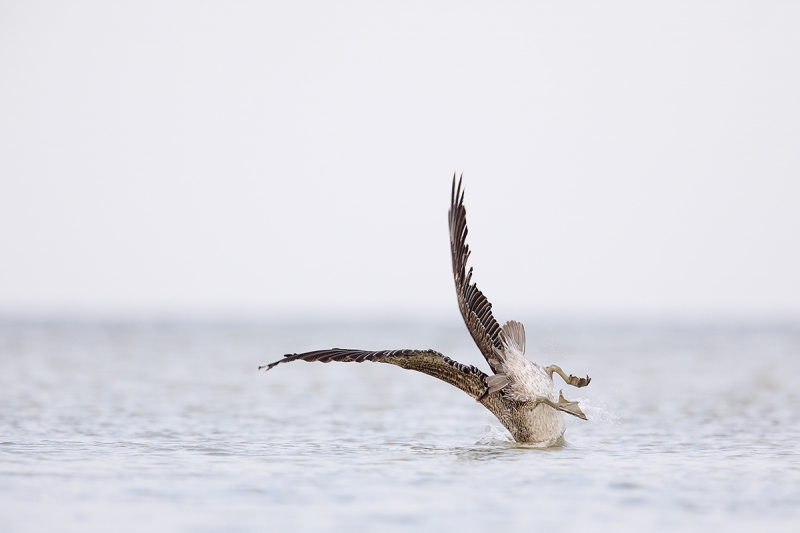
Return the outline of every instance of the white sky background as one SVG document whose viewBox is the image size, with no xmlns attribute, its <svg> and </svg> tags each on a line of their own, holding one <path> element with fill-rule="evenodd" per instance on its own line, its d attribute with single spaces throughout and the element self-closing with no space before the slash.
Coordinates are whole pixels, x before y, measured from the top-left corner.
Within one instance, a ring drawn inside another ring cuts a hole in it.
<svg viewBox="0 0 800 533">
<path fill-rule="evenodd" d="M 800 2 L 613 2 L 430 3 L 164 2 L 61 3 L 0 2 L 0 312 L 7 314 L 102 313 L 266 313 L 409 316 L 458 316 L 450 269 L 447 217 L 452 172 L 464 173 L 474 276 L 503 321 L 517 313 L 684 316 L 800 317 Z"/>
</svg>

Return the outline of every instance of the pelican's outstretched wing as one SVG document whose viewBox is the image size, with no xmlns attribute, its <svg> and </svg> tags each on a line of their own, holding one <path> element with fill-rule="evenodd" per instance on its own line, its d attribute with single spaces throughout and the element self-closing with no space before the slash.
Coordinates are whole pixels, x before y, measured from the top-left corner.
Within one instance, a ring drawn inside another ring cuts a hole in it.
<svg viewBox="0 0 800 533">
<path fill-rule="evenodd" d="M 413 350 L 409 349 L 376 351 L 370 351 L 334 348 L 327 350 L 321 350 L 297 354 L 286 354 L 284 358 L 265 366 L 259 367 L 268 370 L 279 364 L 299 360 L 310 362 L 316 361 L 327 363 L 332 361 L 347 362 L 357 362 L 372 361 L 392 364 L 427 374 L 459 388 L 477 400 L 483 398 L 494 384 L 491 380 L 494 376 L 490 377 L 476 367 L 459 363 L 433 350 Z"/>
<path fill-rule="evenodd" d="M 468 232 L 466 220 L 466 210 L 463 204 L 464 195 L 460 178 L 456 186 L 456 176 L 454 175 L 451 194 L 451 205 L 449 213 L 449 222 L 452 264 L 459 307 L 463 318 L 472 337 L 495 374 L 502 373 L 503 346 L 501 328 L 491 313 L 492 305 L 475 284 L 471 283 L 472 269 L 466 270 L 467 263 L 470 253 L 466 240 Z"/>
</svg>

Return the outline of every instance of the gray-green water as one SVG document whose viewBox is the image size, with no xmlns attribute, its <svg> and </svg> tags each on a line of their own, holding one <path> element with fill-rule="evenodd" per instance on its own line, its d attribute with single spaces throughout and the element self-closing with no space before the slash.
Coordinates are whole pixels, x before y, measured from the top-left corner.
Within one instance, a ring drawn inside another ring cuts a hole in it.
<svg viewBox="0 0 800 533">
<path fill-rule="evenodd" d="M 590 421 L 569 420 L 564 447 L 544 450 L 513 445 L 490 414 L 463 393 L 429 377 L 382 364 L 289 364 L 264 374 L 255 369 L 284 353 L 337 346 L 364 348 L 434 348 L 462 362 L 486 367 L 464 328 L 397 325 L 336 326 L 239 324 L 38 324 L 6 321 L 0 325 L 0 530 L 10 531 L 483 531 L 498 528 L 508 531 L 764 531 L 800 531 L 800 329 L 791 326 L 538 324 L 527 320 L 530 358 L 594 379 L 587 389 L 563 388 L 566 396 L 580 399 Z"/>
</svg>

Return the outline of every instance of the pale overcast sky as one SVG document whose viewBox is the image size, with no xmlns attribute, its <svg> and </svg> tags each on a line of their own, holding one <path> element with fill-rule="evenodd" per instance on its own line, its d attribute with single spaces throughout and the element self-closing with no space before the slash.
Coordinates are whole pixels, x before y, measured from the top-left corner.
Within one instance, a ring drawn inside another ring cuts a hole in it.
<svg viewBox="0 0 800 533">
<path fill-rule="evenodd" d="M 610 315 L 800 317 L 800 2 L 417 2 L 159 2 L 0 2 L 0 314 L 41 315 L 71 313 L 157 313 L 458 316 L 450 269 L 447 216 L 452 173 L 464 173 L 474 276 L 503 321 L 518 313 Z"/>
</svg>

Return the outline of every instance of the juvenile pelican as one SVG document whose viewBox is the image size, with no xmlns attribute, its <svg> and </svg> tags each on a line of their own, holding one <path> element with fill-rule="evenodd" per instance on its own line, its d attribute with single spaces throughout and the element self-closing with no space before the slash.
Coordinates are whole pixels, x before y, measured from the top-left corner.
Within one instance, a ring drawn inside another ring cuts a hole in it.
<svg viewBox="0 0 800 533">
<path fill-rule="evenodd" d="M 555 390 L 552 374 L 557 373 L 569 386 L 584 387 L 591 381 L 589 377 L 581 378 L 566 374 L 556 365 L 544 367 L 530 361 L 524 356 L 526 344 L 524 326 L 519 322 L 509 321 L 501 328 L 491 313 L 492 305 L 472 281 L 472 268 L 466 269 L 470 251 L 465 239 L 468 233 L 461 180 L 453 177 L 449 223 L 452 265 L 459 307 L 466 326 L 493 373 L 489 376 L 474 366 L 463 365 L 434 350 L 415 350 L 411 349 L 372 351 L 338 348 L 285 355 L 283 359 L 261 367 L 269 370 L 279 364 L 298 360 L 328 363 L 332 361 L 351 362 L 372 361 L 391 364 L 430 375 L 457 387 L 479 402 L 496 416 L 518 442 L 554 444 L 564 435 L 565 427 L 563 412 L 586 420 L 577 402 L 569 401 Z"/>
</svg>

